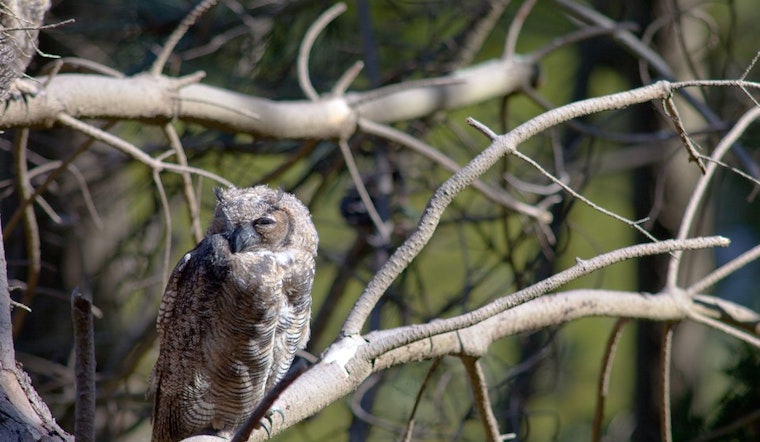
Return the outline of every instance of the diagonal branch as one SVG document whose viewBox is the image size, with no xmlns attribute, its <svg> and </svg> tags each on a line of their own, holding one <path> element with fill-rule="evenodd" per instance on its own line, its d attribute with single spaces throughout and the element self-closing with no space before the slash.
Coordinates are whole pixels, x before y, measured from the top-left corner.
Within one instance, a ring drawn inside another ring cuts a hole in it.
<svg viewBox="0 0 760 442">
<path fill-rule="evenodd" d="M 602 367 L 599 377 L 597 387 L 597 398 L 592 429 L 592 435 L 590 439 L 593 442 L 599 442 L 602 438 L 602 429 L 604 414 L 604 407 L 609 389 L 609 382 L 611 377 L 612 367 L 620 337 L 622 336 L 623 327 L 630 321 L 624 318 L 616 321 L 611 332 L 605 347 L 605 352 L 602 361 Z"/>
<path fill-rule="evenodd" d="M 667 240 L 654 243 L 647 243 L 626 247 L 585 260 L 577 259 L 576 265 L 512 294 L 500 298 L 484 306 L 462 315 L 419 325 L 409 326 L 408 332 L 395 334 L 392 338 L 385 340 L 382 345 L 378 345 L 373 348 L 373 354 L 377 356 L 404 345 L 439 334 L 457 330 L 474 325 L 515 307 L 521 305 L 553 291 L 572 281 L 613 264 L 638 257 L 672 252 L 676 250 L 688 250 L 728 246 L 730 242 L 727 238 L 716 236 L 681 240 Z"/>
<path fill-rule="evenodd" d="M 684 212 L 679 230 L 676 238 L 687 238 L 698 213 L 698 209 L 704 200 L 708 188 L 717 170 L 718 166 L 715 162 L 711 162 L 707 165 L 705 173 L 699 179 L 692 193 Z M 711 159 L 720 160 L 744 133 L 749 125 L 760 117 L 760 107 L 751 107 L 737 122 L 718 144 L 711 155 Z M 675 252 L 670 259 L 667 275 L 666 285 L 671 288 L 676 287 L 679 278 L 681 252 Z M 704 285 L 698 283 L 698 287 Z"/>
<path fill-rule="evenodd" d="M 520 143 L 553 126 L 577 117 L 602 111 L 624 107 L 634 104 L 667 97 L 671 93 L 672 85 L 666 82 L 659 82 L 655 84 L 624 92 L 575 102 L 544 113 L 517 127 L 508 133 L 494 138 L 490 146 L 467 165 L 441 185 L 430 199 L 418 223 L 417 228 L 373 277 L 345 321 L 341 333 L 345 336 L 358 334 L 372 309 L 388 287 L 426 245 L 435 231 L 444 211 L 457 195 L 472 183 L 502 157 L 513 152 Z"/>
<path fill-rule="evenodd" d="M 303 92 L 310 101 L 318 101 L 319 95 L 313 86 L 310 79 L 308 65 L 310 51 L 318 36 L 330 22 L 346 11 L 347 7 L 345 3 L 337 3 L 322 13 L 314 23 L 308 29 L 300 46 L 297 61 L 297 68 L 299 84 Z"/>
<path fill-rule="evenodd" d="M 323 409 L 353 391 L 372 374 L 394 366 L 451 355 L 481 356 L 491 343 L 503 338 L 562 324 L 581 318 L 602 317 L 645 319 L 657 321 L 677 321 L 689 318 L 689 312 L 697 307 L 696 303 L 690 304 L 689 298 L 669 293 L 654 295 L 644 293 L 613 290 L 574 290 L 544 296 L 511 309 L 471 326 L 459 329 L 454 332 L 432 335 L 386 352 L 378 351 L 389 340 L 395 340 L 397 335 L 407 335 L 420 326 L 410 326 L 372 332 L 361 337 L 349 337 L 338 341 L 323 354 L 322 360 L 310 369 L 281 396 L 275 406 L 288 411 L 282 421 L 277 419 L 269 435 L 263 430 L 254 433 L 250 440 L 264 441 Z M 757 313 L 723 300 L 734 309 L 743 310 L 748 317 L 760 318 Z M 717 300 L 706 295 L 703 300 Z M 315 399 L 304 402 L 305 397 Z"/>
<path fill-rule="evenodd" d="M 473 392 L 475 404 L 486 434 L 488 440 L 492 442 L 500 442 L 501 440 L 497 421 L 493 413 L 490 400 L 488 393 L 488 386 L 478 357 L 462 356 L 461 360 L 466 369 Z"/>
</svg>

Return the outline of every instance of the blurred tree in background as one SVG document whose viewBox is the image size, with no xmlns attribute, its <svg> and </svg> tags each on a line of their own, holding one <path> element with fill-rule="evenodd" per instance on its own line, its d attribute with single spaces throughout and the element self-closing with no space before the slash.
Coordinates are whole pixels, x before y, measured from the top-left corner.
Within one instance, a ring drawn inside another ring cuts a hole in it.
<svg viewBox="0 0 760 442">
<path fill-rule="evenodd" d="M 371 279 L 414 231 L 435 189 L 489 146 L 489 140 L 465 122 L 470 116 L 500 135 L 556 106 L 668 80 L 758 80 L 756 28 L 760 13 L 751 0 L 705 2 L 696 0 L 648 1 L 357 1 L 320 31 L 306 59 L 310 83 L 323 100 L 346 97 L 362 119 L 350 132 L 321 136 L 234 129 L 234 124 L 190 115 L 186 118 L 119 109 L 132 103 L 102 90 L 105 113 L 64 105 L 61 111 L 130 143 L 151 158 L 202 169 L 240 187 L 263 183 L 295 193 L 309 206 L 321 237 L 309 349 L 317 357 L 338 338 L 347 315 Z M 153 168 L 135 155 L 63 120 L 23 122 L 46 97 L 58 97 L 42 76 L 65 79 L 83 72 L 116 81 L 151 70 L 167 39 L 197 4 L 189 1 L 78 1 L 52 2 L 45 24 L 76 20 L 40 32 L 38 53 L 26 73 L 40 79 L 41 92 L 12 99 L 0 121 L 0 217 L 12 300 L 32 309 L 12 309 L 15 356 L 64 431 L 75 431 L 74 343 L 69 298 L 75 288 L 92 295 L 94 305 L 97 402 L 95 416 L 97 440 L 144 440 L 149 436 L 151 403 L 144 396 L 155 357 L 155 320 L 167 272 L 195 242 L 213 212 L 215 177 Z M 399 440 L 415 414 L 413 440 L 483 440 L 487 434 L 470 384 L 473 365 L 482 369 L 497 427 L 521 440 L 598 440 L 597 427 L 608 440 L 661 440 L 663 419 L 662 366 L 670 367 L 669 405 L 674 440 L 752 440 L 760 431 L 760 402 L 751 380 L 758 367 L 757 348 L 743 343 L 758 338 L 757 319 L 744 310 L 719 319 L 743 332 L 738 340 L 694 322 L 667 322 L 655 313 L 582 315 L 610 317 L 551 322 L 493 342 L 476 365 L 455 357 L 418 356 L 370 375 L 347 400 L 339 400 L 280 436 L 284 440 Z M 675 119 L 664 98 L 627 103 L 624 109 L 585 115 L 527 138 L 518 149 L 566 185 L 603 208 L 633 222 L 627 224 L 583 203 L 530 164 L 506 154 L 449 204 L 430 242 L 389 286 L 370 313 L 362 331 L 387 330 L 465 314 L 599 254 L 635 244 L 678 237 L 685 211 L 702 172 L 682 144 L 684 135 L 707 157 L 755 102 L 757 91 L 734 87 L 701 86 L 672 92 L 680 116 Z M 300 45 L 330 2 L 223 0 L 197 18 L 168 57 L 160 73 L 173 78 L 206 72 L 201 84 L 282 103 L 309 101 L 299 69 Z M 759 244 L 757 125 L 748 125 L 720 165 L 687 237 L 719 233 L 733 240 L 729 249 L 688 252 L 680 258 L 680 274 L 669 268 L 674 255 L 665 253 L 628 261 L 565 284 L 562 288 L 657 293 L 665 287 L 691 287 L 719 266 Z M 370 109 L 373 100 L 405 91 L 457 88 L 458 74 L 490 60 L 518 60 L 513 82 L 504 92 L 454 105 L 439 96 L 432 112 L 407 116 L 417 97 Z M 720 282 L 698 291 L 758 311 L 757 263 L 750 262 Z M 616 330 L 620 331 L 601 424 L 593 424 L 603 357 Z M 346 94 L 333 88 L 357 60 L 364 64 Z M 178 113 L 205 100 L 203 94 L 176 100 Z M 253 121 L 262 117 L 229 101 L 227 109 Z M 162 100 L 135 87 L 129 99 Z M 60 96 L 98 87 L 86 80 Z M 361 182 L 348 172 L 354 161 Z"/>
</svg>

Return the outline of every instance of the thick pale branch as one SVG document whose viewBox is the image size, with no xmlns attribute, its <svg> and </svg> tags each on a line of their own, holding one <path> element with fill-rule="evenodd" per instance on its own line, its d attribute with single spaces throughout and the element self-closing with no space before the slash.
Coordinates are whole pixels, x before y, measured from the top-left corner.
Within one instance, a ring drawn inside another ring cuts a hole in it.
<svg viewBox="0 0 760 442">
<path fill-rule="evenodd" d="M 454 72 L 449 76 L 417 82 L 411 82 L 407 88 L 403 84 L 388 86 L 371 92 L 347 94 L 349 101 L 355 104 L 355 108 L 361 117 L 379 123 L 389 123 L 422 117 L 439 110 L 459 108 L 481 102 L 488 99 L 504 96 L 521 89 L 532 81 L 537 74 L 535 65 L 526 62 L 524 58 L 514 57 L 509 59 L 493 59 Z"/>
<path fill-rule="evenodd" d="M 687 319 L 694 305 L 683 293 L 654 295 L 641 293 L 603 290 L 575 290 L 542 297 L 508 310 L 472 326 L 419 340 L 378 355 L 377 350 L 390 340 L 396 341 L 398 335 L 412 332 L 413 326 L 374 332 L 362 338 L 344 338 L 344 341 L 354 340 L 353 344 L 341 342 L 327 350 L 322 360 L 305 373 L 284 392 L 274 405 L 285 412 L 283 419 L 274 419 L 272 436 L 312 415 L 356 389 L 371 374 L 394 366 L 450 355 L 481 356 L 490 344 L 505 337 L 564 323 L 584 317 L 607 317 L 645 319 L 659 321 L 677 321 Z M 252 434 L 251 441 L 268 440 L 267 432 L 260 430 Z M 345 353 L 347 349 L 351 350 L 345 358 L 333 353 Z M 747 311 L 747 315 L 753 315 L 760 320 L 757 314 Z M 747 310 L 735 304 L 738 309 Z"/>
<path fill-rule="evenodd" d="M 156 123 L 164 123 L 176 118 L 231 132 L 247 133 L 266 138 L 313 139 L 342 138 L 355 132 L 357 116 L 381 123 L 394 122 L 423 117 L 439 110 L 461 107 L 514 93 L 535 76 L 535 67 L 518 58 L 507 60 L 491 60 L 454 72 L 448 76 L 430 80 L 402 83 L 372 91 L 348 93 L 342 96 L 321 98 L 315 101 L 272 101 L 202 84 L 189 84 L 188 78 L 173 78 L 143 74 L 127 78 L 119 78 L 82 74 L 63 74 L 50 78 L 43 93 L 23 101 L 12 101 L 0 119 L 0 128 L 53 126 L 61 113 L 77 118 L 88 118 L 112 120 L 128 119 Z M 44 76 L 38 80 L 44 84 L 48 79 Z"/>
</svg>

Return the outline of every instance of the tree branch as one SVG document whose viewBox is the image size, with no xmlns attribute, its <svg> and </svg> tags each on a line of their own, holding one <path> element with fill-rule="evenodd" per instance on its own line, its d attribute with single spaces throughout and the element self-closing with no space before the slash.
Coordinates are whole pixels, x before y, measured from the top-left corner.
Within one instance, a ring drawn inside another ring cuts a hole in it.
<svg viewBox="0 0 760 442">
<path fill-rule="evenodd" d="M 373 332 L 361 338 L 349 337 L 337 342 L 326 351 L 321 361 L 306 372 L 281 395 L 274 406 L 286 411 L 283 421 L 277 419 L 270 431 L 272 436 L 316 413 L 354 390 L 373 373 L 398 365 L 452 355 L 478 355 L 493 342 L 502 338 L 561 324 L 584 317 L 607 317 L 641 319 L 660 321 L 676 321 L 688 319 L 691 311 L 698 307 L 686 297 L 667 293 L 655 295 L 641 293 L 604 290 L 575 290 L 547 295 L 505 311 L 472 326 L 414 341 L 384 353 L 379 351 L 387 341 L 396 341 L 399 335 L 409 334 L 413 326 Z M 268 438 L 266 431 L 260 430 L 254 433 L 249 441 L 262 441 Z M 733 303 L 732 306 L 759 320 L 760 315 Z M 314 398 L 304 402 L 304 397 Z M 716 299 L 705 295 L 705 299 Z"/>
<path fill-rule="evenodd" d="M 439 110 L 462 107 L 513 93 L 531 80 L 536 73 L 535 66 L 517 57 L 509 60 L 491 60 L 454 72 L 448 76 L 422 81 L 413 81 L 364 92 L 355 92 L 336 97 L 325 97 L 315 101 L 273 101 L 202 84 L 192 84 L 199 75 L 177 78 L 142 74 L 126 78 L 117 78 L 86 74 L 61 74 L 50 78 L 44 94 L 28 98 L 26 103 L 19 100 L 11 101 L 0 119 L 0 130 L 15 127 L 50 127 L 57 123 L 59 114 L 64 113 L 75 118 L 124 119 L 163 124 L 175 118 L 230 132 L 247 133 L 266 138 L 319 139 L 339 138 L 354 132 L 358 116 L 380 123 L 403 121 L 429 115 Z M 46 83 L 46 76 L 37 80 Z"/>
</svg>

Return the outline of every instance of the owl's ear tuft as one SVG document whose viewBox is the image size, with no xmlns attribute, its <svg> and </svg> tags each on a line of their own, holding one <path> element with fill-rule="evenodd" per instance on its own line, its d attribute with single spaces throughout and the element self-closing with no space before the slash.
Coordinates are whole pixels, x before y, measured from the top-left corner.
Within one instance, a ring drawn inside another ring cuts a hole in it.
<svg viewBox="0 0 760 442">
<path fill-rule="evenodd" d="M 218 202 L 222 200 L 223 196 L 224 189 L 223 189 L 219 187 L 215 187 L 214 189 L 214 193 L 216 198 Z"/>
</svg>

